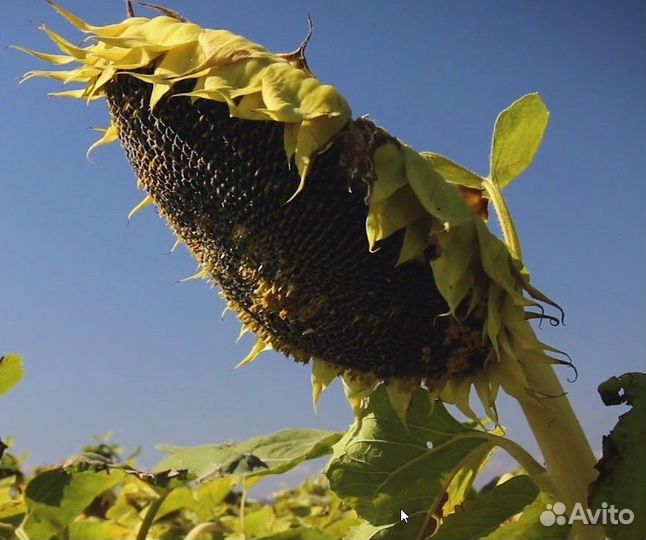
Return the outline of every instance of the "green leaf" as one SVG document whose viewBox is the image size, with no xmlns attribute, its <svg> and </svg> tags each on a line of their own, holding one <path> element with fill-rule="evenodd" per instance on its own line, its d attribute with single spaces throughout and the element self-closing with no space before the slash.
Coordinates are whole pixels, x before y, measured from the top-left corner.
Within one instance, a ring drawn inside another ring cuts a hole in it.
<svg viewBox="0 0 646 540">
<path fill-rule="evenodd" d="M 447 499 L 443 506 L 442 510 L 444 515 L 454 512 L 456 508 L 464 502 L 472 489 L 473 483 L 478 473 L 486 464 L 489 458 L 493 453 L 494 449 L 487 445 L 483 445 L 477 450 L 471 451 L 462 461 L 446 490 L 447 494 Z"/>
<path fill-rule="evenodd" d="M 125 540 L 132 538 L 133 532 L 128 528 L 116 523 L 107 521 L 102 521 L 95 519 L 85 519 L 70 523 L 69 528 L 69 538 L 73 539 L 96 540 Z"/>
<path fill-rule="evenodd" d="M 233 485 L 233 477 L 229 476 L 222 478 L 214 479 L 194 489 L 194 494 L 196 501 L 191 509 L 198 517 L 200 521 L 211 521 L 222 511 L 219 507 L 227 495 L 231 492 Z"/>
<path fill-rule="evenodd" d="M 360 426 L 349 431 L 334 447 L 333 457 L 325 472 L 332 490 L 347 502 L 374 527 L 371 538 L 414 538 L 425 529 L 427 533 L 433 529 L 435 518 L 426 519 L 428 514 L 441 515 L 444 501 L 450 497 L 447 490 L 464 466 L 479 468 L 473 461 L 473 456 L 479 456 L 482 464 L 493 447 L 493 442 L 477 437 L 464 436 L 475 432 L 451 417 L 442 404 L 431 399 L 429 392 L 419 389 L 413 397 L 404 425 L 391 406 L 383 384 L 373 392 Z M 407 523 L 400 523 L 400 513 L 402 509 L 411 517 Z M 464 480 L 453 485 L 465 492 Z"/>
<path fill-rule="evenodd" d="M 532 93 L 524 96 L 513 103 L 499 114 L 495 124 L 492 145 L 490 169 L 490 176 L 501 188 L 507 185 L 524 171 L 532 162 L 537 151 L 541 144 L 549 119 L 549 112 L 538 93 Z"/>
<path fill-rule="evenodd" d="M 371 210 L 366 221 L 366 231 L 369 243 L 370 249 L 373 249 L 377 241 L 387 238 L 399 230 L 407 226 L 407 224 L 419 218 L 423 218 L 427 215 L 425 210 L 419 202 L 416 196 L 410 188 L 405 187 L 400 189 L 388 198 L 382 201 L 376 202 L 371 202 Z"/>
<path fill-rule="evenodd" d="M 202 478 L 216 477 L 229 474 L 242 474 L 246 476 L 262 476 L 274 474 L 281 474 L 293 468 L 303 461 L 317 458 L 331 453 L 331 446 L 339 440 L 342 434 L 327 431 L 304 429 L 289 429 L 272 434 L 255 437 L 240 443 L 230 443 L 181 448 L 161 444 L 157 449 L 170 454 L 156 466 L 155 471 L 172 468 L 187 469 L 192 473 Z"/>
<path fill-rule="evenodd" d="M 113 487 L 121 481 L 126 473 L 120 471 L 100 472 L 89 471 L 72 473 L 59 469 L 51 469 L 38 474 L 26 485 L 25 498 L 28 510 L 21 527 L 28 537 L 41 540 L 47 540 L 64 529 L 79 515 L 84 511 L 97 496 Z"/>
<path fill-rule="evenodd" d="M 196 502 L 193 492 L 190 488 L 184 486 L 174 489 L 168 494 L 155 514 L 155 522 L 162 519 L 169 514 L 184 509 L 192 509 Z"/>
<path fill-rule="evenodd" d="M 275 522 L 275 514 L 272 506 L 261 506 L 263 507 L 250 511 L 247 509 L 244 516 L 244 531 L 242 527 L 242 522 L 239 516 L 230 515 L 222 517 L 220 520 L 223 525 L 234 532 L 233 538 L 264 538 L 272 534 L 272 529 Z"/>
<path fill-rule="evenodd" d="M 3 485 L 0 485 L 0 522 L 15 522 L 19 523 L 23 514 L 26 512 L 26 507 L 24 501 L 19 497 L 15 497 L 14 488 L 15 477 L 8 477 L 9 481 L 5 485 L 6 478 L 3 478 Z"/>
<path fill-rule="evenodd" d="M 106 517 L 113 521 L 125 526 L 134 531 L 139 531 L 144 516 L 140 513 L 142 509 L 148 507 L 159 494 L 149 485 L 133 476 L 126 476 L 119 486 L 119 490 L 116 499 L 106 512 Z"/>
<path fill-rule="evenodd" d="M 429 167 L 427 159 L 409 147 L 402 146 L 405 168 L 410 187 L 426 212 L 443 223 L 448 221 L 453 225 L 470 221 L 473 217 L 471 209 L 465 204 L 458 190 L 452 185 L 447 183 L 433 167 Z"/>
<path fill-rule="evenodd" d="M 263 540 L 333 540 L 333 537 L 328 536 L 317 529 L 302 527 L 290 529 L 266 536 L 262 536 Z"/>
<path fill-rule="evenodd" d="M 603 437 L 603 455 L 595 467 L 599 470 L 599 476 L 589 489 L 589 504 L 591 509 L 601 509 L 604 502 L 609 506 L 613 505 L 618 511 L 628 509 L 634 513 L 634 521 L 630 524 L 606 523 L 605 528 L 606 532 L 611 539 L 623 540 L 646 537 L 646 527 L 644 509 L 646 505 L 646 484 L 642 481 L 646 476 L 646 465 L 644 459 L 646 452 L 646 373 L 628 373 L 617 377 L 613 377 L 600 385 L 599 389 L 602 399 L 606 405 L 618 405 L 624 403 L 632 407 L 629 411 L 620 416 L 618 422 L 609 435 Z"/>
<path fill-rule="evenodd" d="M 7 392 L 17 384 L 23 376 L 23 361 L 21 357 L 15 354 L 7 354 L 7 355 L 0 357 L 0 395 L 1 395 Z"/>
<path fill-rule="evenodd" d="M 450 159 L 442 155 L 431 152 L 420 152 L 421 155 L 432 163 L 434 169 L 447 181 L 459 185 L 475 189 L 483 189 L 483 178 L 470 170 L 456 163 Z"/>
<path fill-rule="evenodd" d="M 517 518 L 508 520 L 490 534 L 484 537 L 483 540 L 507 540 L 512 539 L 535 540 L 561 540 L 567 538 L 570 530 L 570 526 L 554 524 L 550 526 L 541 525 L 540 518 L 541 514 L 547 509 L 547 504 L 552 504 L 557 501 L 549 494 L 541 492 L 534 502 L 527 506 Z"/>
<path fill-rule="evenodd" d="M 434 536 L 434 540 L 476 540 L 493 531 L 509 518 L 520 512 L 536 498 L 539 491 L 528 476 L 523 475 L 512 478 L 482 495 L 476 496 L 468 500 L 452 514 L 446 517 L 444 521 Z"/>
<path fill-rule="evenodd" d="M 350 530 L 347 536 L 344 536 L 345 540 L 355 540 L 359 539 L 364 540 L 380 540 L 383 538 L 395 538 L 396 536 L 391 536 L 390 532 L 397 524 L 390 524 L 378 526 L 374 526 L 367 521 L 364 522 Z M 411 538 L 415 538 L 412 535 Z"/>
<path fill-rule="evenodd" d="M 326 536 L 335 539 L 345 537 L 351 529 L 357 525 L 360 521 L 356 516 L 355 511 L 348 511 L 344 513 L 339 512 L 335 515 L 326 516 L 326 520 L 330 523 L 324 527 L 321 527 Z"/>
</svg>

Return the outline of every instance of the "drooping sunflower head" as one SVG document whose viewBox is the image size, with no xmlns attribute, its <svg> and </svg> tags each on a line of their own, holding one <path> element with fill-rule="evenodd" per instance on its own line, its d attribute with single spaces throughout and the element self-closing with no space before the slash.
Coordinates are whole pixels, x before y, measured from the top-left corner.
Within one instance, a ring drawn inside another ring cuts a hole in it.
<svg viewBox="0 0 646 540">
<path fill-rule="evenodd" d="M 257 335 L 257 343 L 241 364 L 251 362 L 262 352 L 272 348 L 311 366 L 314 401 L 336 376 L 342 376 L 348 398 L 358 415 L 366 396 L 380 380 L 385 383 L 393 405 L 403 419 L 413 391 L 421 384 L 473 417 L 467 396 L 474 385 L 488 415 L 495 418 L 495 399 L 499 386 L 521 399 L 532 399 L 523 370 L 523 362 L 554 362 L 527 322 L 526 308 L 545 298 L 529 284 L 529 276 L 519 259 L 487 227 L 485 222 L 488 198 L 486 179 L 473 181 L 474 174 L 435 154 L 421 154 L 364 118 L 353 120 L 348 104 L 335 88 L 317 80 L 300 57 L 275 53 L 225 30 L 205 29 L 168 13 L 154 18 L 132 17 L 110 26 L 91 26 L 54 3 L 54 8 L 88 38 L 80 47 L 47 28 L 43 28 L 62 53 L 50 54 L 20 49 L 69 70 L 27 72 L 25 79 L 42 76 L 81 86 L 55 95 L 84 99 L 106 98 L 111 122 L 95 146 L 119 139 L 147 196 L 132 212 L 152 203 L 201 265 L 199 275 L 218 285 L 229 308 L 238 314 L 244 329 Z"/>
</svg>

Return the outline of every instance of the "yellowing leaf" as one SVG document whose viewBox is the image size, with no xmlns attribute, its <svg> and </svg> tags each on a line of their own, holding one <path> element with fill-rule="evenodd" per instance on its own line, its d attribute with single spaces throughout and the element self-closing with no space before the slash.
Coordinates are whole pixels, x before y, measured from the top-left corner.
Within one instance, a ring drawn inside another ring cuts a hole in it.
<svg viewBox="0 0 646 540">
<path fill-rule="evenodd" d="M 442 155 L 431 152 L 419 152 L 422 156 L 430 161 L 435 171 L 443 177 L 446 181 L 466 187 L 477 189 L 482 189 L 482 177 Z"/>
<path fill-rule="evenodd" d="M 388 398 L 393 409 L 403 424 L 406 424 L 406 420 L 408 409 L 414 393 L 420 386 L 420 381 L 416 379 L 394 379 L 385 383 L 385 387 Z"/>
<path fill-rule="evenodd" d="M 462 199 L 457 188 L 453 185 L 448 183 L 437 173 L 428 160 L 410 147 L 402 145 L 401 149 L 406 170 L 406 175 L 411 188 L 428 213 L 435 218 L 443 222 L 449 222 L 452 226 L 472 219 L 472 212 Z"/>
<path fill-rule="evenodd" d="M 11 48 L 15 49 L 35 57 L 52 64 L 57 65 L 65 65 L 74 62 L 74 57 L 67 55 L 50 54 L 38 52 L 27 48 L 12 45 Z"/>
<path fill-rule="evenodd" d="M 398 146 L 391 144 L 383 144 L 375 152 L 373 158 L 375 172 L 377 173 L 377 180 L 374 184 L 370 199 L 370 203 L 378 203 L 388 198 L 401 188 L 408 184 L 404 162 L 401 156 Z"/>
<path fill-rule="evenodd" d="M 423 218 L 411 223 L 407 226 L 397 265 L 399 265 L 414 259 L 422 255 L 431 242 L 431 238 L 430 234 L 431 228 L 431 222 L 428 218 Z"/>
<path fill-rule="evenodd" d="M 285 132 L 285 150 L 289 160 L 293 155 L 302 180 L 295 196 L 303 188 L 314 155 L 327 147 L 351 117 L 350 107 L 333 86 L 322 84 L 308 72 L 292 65 L 283 56 L 270 53 L 261 46 L 228 31 L 204 29 L 194 24 L 164 15 L 150 19 L 136 17 L 128 18 L 120 23 L 103 27 L 90 25 L 53 2 L 55 9 L 76 28 L 89 34 L 89 46 L 79 47 L 45 27 L 48 36 L 65 55 L 53 55 L 25 50 L 29 54 L 58 65 L 78 62 L 81 66 L 66 72 L 31 71 L 24 76 L 23 80 L 38 76 L 53 78 L 65 82 L 79 82 L 84 84 L 84 91 L 72 91 L 60 95 L 91 99 L 102 95 L 104 86 L 118 73 L 127 73 L 153 85 L 149 107 L 154 108 L 164 96 L 168 95 L 177 82 L 187 79 L 195 80 L 194 90 L 180 95 L 226 102 L 232 116 L 250 120 L 273 120 L 290 126 Z M 154 65 L 153 73 L 141 73 L 141 68 Z"/>
<path fill-rule="evenodd" d="M 56 92 L 49 92 L 47 96 L 56 97 L 62 97 L 76 99 L 82 99 L 86 98 L 90 101 L 93 100 L 98 99 L 103 96 L 95 95 L 88 98 L 86 89 L 77 89 L 75 90 L 64 91 Z"/>
<path fill-rule="evenodd" d="M 118 523 L 100 520 L 96 518 L 86 518 L 80 520 L 74 521 L 70 524 L 68 529 L 70 538 L 77 538 L 111 540 L 127 540 L 133 536 L 133 530 Z"/>
<path fill-rule="evenodd" d="M 368 216 L 366 222 L 366 228 L 370 249 L 372 250 L 378 241 L 384 239 L 413 222 L 427 215 L 425 210 L 420 203 L 418 199 L 409 187 L 405 186 L 396 192 L 387 199 L 377 202 L 371 201 Z"/>
<path fill-rule="evenodd" d="M 473 259 L 478 255 L 474 249 L 477 244 L 477 238 L 476 233 L 470 222 L 452 228 L 448 231 L 441 231 L 436 234 L 442 255 L 432 262 L 433 271 L 438 288 L 449 305 L 449 309 L 453 313 L 476 285 L 476 273 Z"/>
<path fill-rule="evenodd" d="M 344 127 L 348 120 L 351 111 L 348 108 L 335 116 L 322 116 L 304 120 L 302 121 L 298 132 L 295 153 L 296 165 L 301 177 L 301 182 L 303 184 L 310 168 L 313 155 L 322 150 L 331 142 L 336 134 Z M 313 116 L 316 114 L 311 112 L 309 116 Z"/>
<path fill-rule="evenodd" d="M 81 31 L 88 32 L 95 28 L 89 25 L 84 21 L 67 10 L 55 2 L 48 0 L 48 3 L 63 17 L 74 26 Z"/>
<path fill-rule="evenodd" d="M 86 156 L 89 160 L 90 153 L 96 148 L 100 146 L 108 144 L 117 140 L 118 138 L 118 128 L 115 124 L 111 124 L 107 129 L 103 130 L 97 130 L 103 132 L 102 137 L 97 141 L 91 145 L 87 151 Z"/>
<path fill-rule="evenodd" d="M 208 278 L 208 272 L 203 269 L 187 277 L 183 278 L 178 281 L 180 283 L 184 283 L 186 282 L 195 280 Z M 241 329 L 240 337 L 244 334 L 243 330 L 245 330 L 245 329 L 244 325 Z"/>
<path fill-rule="evenodd" d="M 357 419 L 361 419 L 362 415 L 362 410 L 367 398 L 372 392 L 378 381 L 372 374 L 358 374 L 347 372 L 342 375 L 342 379 L 345 395 Z"/>
<path fill-rule="evenodd" d="M 241 360 L 235 367 L 236 369 L 243 366 L 248 364 L 254 361 L 261 353 L 272 349 L 271 345 L 267 344 L 262 339 L 258 339 L 254 345 L 251 350 L 246 357 Z"/>
<path fill-rule="evenodd" d="M 311 376 L 312 390 L 312 399 L 314 407 L 315 407 L 322 393 L 339 374 L 339 368 L 328 362 L 317 359 L 312 359 L 312 372 Z"/>
<path fill-rule="evenodd" d="M 0 357 L 0 395 L 1 395 L 7 392 L 17 384 L 23 376 L 23 362 L 21 356 L 14 354 L 8 354 Z"/>
<path fill-rule="evenodd" d="M 288 162 L 290 162 L 295 153 L 296 148 L 298 139 L 298 132 L 300 128 L 300 124 L 298 123 L 285 124 L 284 133 L 284 147 L 286 155 Z"/>
</svg>

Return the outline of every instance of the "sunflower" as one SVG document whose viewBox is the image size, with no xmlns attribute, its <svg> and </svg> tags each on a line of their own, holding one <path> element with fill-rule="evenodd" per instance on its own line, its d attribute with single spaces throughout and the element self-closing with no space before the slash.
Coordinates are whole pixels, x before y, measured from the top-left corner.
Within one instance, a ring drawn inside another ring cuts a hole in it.
<svg viewBox="0 0 646 540">
<path fill-rule="evenodd" d="M 519 255 L 487 228 L 487 201 L 502 194 L 471 173 L 437 154 L 418 152 L 366 118 L 353 119 L 349 105 L 333 86 L 319 82 L 308 67 L 302 46 L 296 53 L 276 54 L 230 31 L 203 28 L 168 10 L 153 18 L 130 16 L 116 25 L 92 26 L 53 2 L 54 9 L 88 38 L 78 47 L 47 27 L 42 28 L 61 52 L 54 55 L 18 48 L 55 66 L 71 66 L 52 71 L 30 71 L 22 78 L 45 77 L 81 86 L 52 95 L 88 100 L 106 98 L 111 122 L 91 149 L 119 139 L 146 195 L 130 215 L 152 204 L 200 264 L 200 276 L 219 286 L 224 300 L 242 323 L 241 333 L 253 332 L 258 340 L 240 366 L 253 361 L 264 351 L 273 349 L 311 366 L 314 403 L 335 377 L 342 377 L 347 396 L 358 417 L 373 386 L 383 381 L 396 411 L 404 419 L 413 392 L 422 384 L 438 398 L 457 405 L 468 416 L 475 417 L 468 398 L 474 386 L 488 416 L 496 419 L 495 399 L 500 388 L 524 402 L 536 400 L 540 393 L 528 384 L 524 367 L 529 363 L 564 363 L 549 354 L 560 352 L 539 341 L 529 323 L 530 307 L 551 301 L 532 286 Z"/>
</svg>

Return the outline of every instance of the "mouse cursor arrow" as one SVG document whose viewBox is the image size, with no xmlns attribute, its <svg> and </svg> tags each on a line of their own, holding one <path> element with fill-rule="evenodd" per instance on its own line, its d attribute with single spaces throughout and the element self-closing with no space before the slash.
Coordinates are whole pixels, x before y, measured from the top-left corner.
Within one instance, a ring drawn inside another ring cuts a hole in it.
<svg viewBox="0 0 646 540">
<path fill-rule="evenodd" d="M 400 521 L 403 522 L 407 523 L 409 518 L 409 516 L 405 511 L 400 509 Z"/>
</svg>

